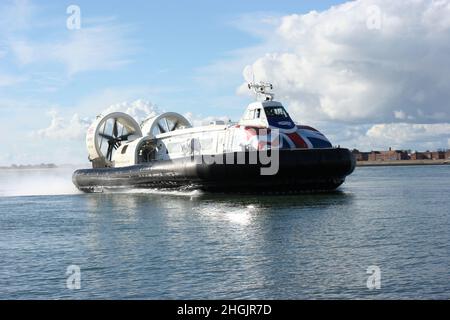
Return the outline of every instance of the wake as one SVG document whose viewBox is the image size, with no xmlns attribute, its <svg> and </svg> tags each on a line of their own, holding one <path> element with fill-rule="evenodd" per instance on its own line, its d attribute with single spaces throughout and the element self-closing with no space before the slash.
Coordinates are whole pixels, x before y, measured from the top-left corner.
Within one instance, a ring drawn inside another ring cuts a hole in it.
<svg viewBox="0 0 450 320">
<path fill-rule="evenodd" d="M 80 194 L 81 192 L 73 185 L 71 176 L 72 176 L 73 169 L 64 168 L 58 169 L 16 169 L 0 170 L 0 197 L 27 196 L 39 196 L 62 195 Z"/>
</svg>

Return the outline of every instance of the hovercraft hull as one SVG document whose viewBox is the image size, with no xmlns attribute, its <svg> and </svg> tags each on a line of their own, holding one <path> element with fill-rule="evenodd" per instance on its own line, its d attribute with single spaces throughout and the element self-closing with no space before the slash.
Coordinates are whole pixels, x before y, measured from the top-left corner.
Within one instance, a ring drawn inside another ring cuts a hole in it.
<svg viewBox="0 0 450 320">
<path fill-rule="evenodd" d="M 355 158 L 348 149 L 332 148 L 328 149 L 307 149 L 279 150 L 279 163 L 277 173 L 273 175 L 261 175 L 261 168 L 266 166 L 259 164 L 250 164 L 251 153 L 256 151 L 235 152 L 231 155 L 223 155 L 224 159 L 230 156 L 236 159 L 245 159 L 244 164 L 214 164 L 199 163 L 192 157 L 152 162 L 130 166 L 117 168 L 80 169 L 74 172 L 73 181 L 78 189 L 85 192 L 100 192 L 104 189 L 143 188 L 170 188 L 197 189 L 208 192 L 247 193 L 283 193 L 329 191 L 337 189 L 345 180 L 346 176 L 352 173 L 355 167 Z"/>
</svg>

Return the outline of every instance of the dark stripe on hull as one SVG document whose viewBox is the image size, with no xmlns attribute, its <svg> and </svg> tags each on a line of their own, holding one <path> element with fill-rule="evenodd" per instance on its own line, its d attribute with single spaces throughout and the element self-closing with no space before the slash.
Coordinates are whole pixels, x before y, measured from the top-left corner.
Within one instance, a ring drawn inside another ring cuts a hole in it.
<svg viewBox="0 0 450 320">
<path fill-rule="evenodd" d="M 175 188 L 198 189 L 213 192 L 230 192 L 249 193 L 323 191 L 333 190 L 343 183 L 347 175 L 351 174 L 355 166 L 355 159 L 348 149 L 298 149 L 296 150 L 279 150 L 279 169 L 276 175 L 261 175 L 260 167 L 267 167 L 260 164 L 249 164 L 249 152 L 242 152 L 239 156 L 245 156 L 245 164 L 197 164 L 192 157 L 166 161 L 162 161 L 119 168 L 85 169 L 75 171 L 73 175 L 73 182 L 81 190 L 87 192 L 101 191 L 102 188 Z M 235 160 L 239 153 L 234 153 Z"/>
</svg>

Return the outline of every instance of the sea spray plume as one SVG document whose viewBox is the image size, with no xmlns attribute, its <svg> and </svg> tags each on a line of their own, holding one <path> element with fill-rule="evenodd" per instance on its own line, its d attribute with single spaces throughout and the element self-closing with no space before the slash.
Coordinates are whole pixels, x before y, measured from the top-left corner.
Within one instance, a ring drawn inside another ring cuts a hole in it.
<svg viewBox="0 0 450 320">
<path fill-rule="evenodd" d="M 72 185 L 71 177 L 73 170 L 72 166 L 65 168 L 41 169 L 8 169 L 0 171 L 0 196 L 25 196 L 48 195 L 60 195 L 77 194 L 81 193 Z"/>
</svg>

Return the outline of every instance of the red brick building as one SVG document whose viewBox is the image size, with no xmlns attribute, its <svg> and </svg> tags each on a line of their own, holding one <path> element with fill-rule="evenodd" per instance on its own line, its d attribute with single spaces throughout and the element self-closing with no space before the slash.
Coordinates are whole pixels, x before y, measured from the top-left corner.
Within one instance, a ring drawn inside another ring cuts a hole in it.
<svg viewBox="0 0 450 320">
<path fill-rule="evenodd" d="M 353 149 L 352 152 L 355 157 L 357 161 L 386 161 L 409 160 L 441 160 L 450 159 L 450 149 L 446 151 L 439 151 L 413 152 L 401 150 L 392 150 L 391 148 L 387 151 L 381 151 L 361 152 L 357 149 Z"/>
<path fill-rule="evenodd" d="M 372 151 L 369 155 L 368 160 L 371 161 L 389 161 L 404 160 L 408 160 L 410 159 L 408 153 L 408 152 L 401 150 L 392 150 L 391 148 L 387 151 Z"/>
<path fill-rule="evenodd" d="M 448 159 L 450 156 L 450 150 L 446 151 L 437 151 L 429 152 L 431 151 L 421 152 L 415 152 L 411 154 L 411 160 L 441 160 Z"/>
<path fill-rule="evenodd" d="M 370 152 L 360 152 L 359 150 L 355 149 L 353 149 L 352 152 L 355 157 L 356 161 L 368 161 Z"/>
<path fill-rule="evenodd" d="M 431 159 L 431 153 L 429 152 L 415 152 L 411 154 L 411 160 L 427 160 Z"/>
<path fill-rule="evenodd" d="M 434 160 L 441 160 L 446 159 L 446 152 L 444 151 L 435 151 L 437 152 L 432 152 L 431 154 L 431 158 Z"/>
</svg>

